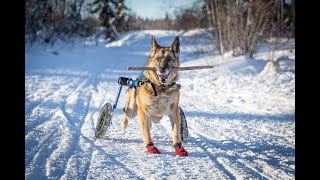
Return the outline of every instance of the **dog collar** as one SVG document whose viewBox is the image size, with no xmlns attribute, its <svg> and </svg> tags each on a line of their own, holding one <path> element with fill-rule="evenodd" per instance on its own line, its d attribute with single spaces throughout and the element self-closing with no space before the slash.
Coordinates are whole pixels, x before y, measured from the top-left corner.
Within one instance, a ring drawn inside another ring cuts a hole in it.
<svg viewBox="0 0 320 180">
<path fill-rule="evenodd" d="M 162 89 L 166 89 L 173 88 L 181 89 L 181 85 L 176 83 L 177 82 L 174 82 L 166 86 L 162 85 L 159 85 L 152 83 L 150 79 L 145 76 L 144 77 L 143 75 L 142 80 L 139 81 L 136 86 L 139 87 L 145 84 L 151 84 L 152 88 L 154 92 L 154 96 L 158 96 L 157 95 L 156 87 L 154 86 L 157 86 Z"/>
</svg>

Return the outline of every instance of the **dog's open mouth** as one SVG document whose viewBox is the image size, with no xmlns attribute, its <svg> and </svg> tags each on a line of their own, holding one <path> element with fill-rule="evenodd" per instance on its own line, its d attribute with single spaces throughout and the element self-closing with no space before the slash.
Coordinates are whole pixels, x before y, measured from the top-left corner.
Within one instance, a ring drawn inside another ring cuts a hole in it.
<svg viewBox="0 0 320 180">
<path fill-rule="evenodd" d="M 170 74 L 170 72 L 167 74 L 157 74 L 159 78 L 159 81 L 162 83 L 166 83 L 168 78 Z"/>
</svg>

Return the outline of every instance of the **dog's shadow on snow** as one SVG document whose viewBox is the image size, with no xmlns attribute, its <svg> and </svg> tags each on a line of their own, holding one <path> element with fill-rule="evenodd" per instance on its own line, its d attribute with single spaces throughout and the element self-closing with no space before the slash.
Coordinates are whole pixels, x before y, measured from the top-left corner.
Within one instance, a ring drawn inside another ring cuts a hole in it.
<svg viewBox="0 0 320 180">
<path fill-rule="evenodd" d="M 110 141 L 121 143 L 125 144 L 132 143 L 143 143 L 143 140 L 142 139 L 138 139 L 124 138 L 119 138 L 110 136 L 109 138 L 109 136 L 105 136 L 105 137 L 99 139 Z"/>
</svg>

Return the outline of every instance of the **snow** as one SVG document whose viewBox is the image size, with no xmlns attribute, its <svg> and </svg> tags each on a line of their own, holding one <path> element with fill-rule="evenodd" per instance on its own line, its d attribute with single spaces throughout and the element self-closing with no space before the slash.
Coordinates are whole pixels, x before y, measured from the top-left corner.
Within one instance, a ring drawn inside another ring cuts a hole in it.
<svg viewBox="0 0 320 180">
<path fill-rule="evenodd" d="M 187 32 L 154 30 L 132 31 L 122 35 L 118 41 L 107 44 L 101 39 L 97 39 L 97 46 L 89 39 L 78 39 L 68 44 L 60 42 L 51 47 L 45 47 L 38 45 L 26 50 L 25 99 L 25 179 L 202 179 L 295 179 L 295 67 L 294 40 L 290 40 L 274 52 L 275 63 L 281 72 L 264 73 L 272 66 L 267 61 L 271 54 L 266 45 L 251 59 L 245 57 L 217 56 L 216 52 L 199 56 L 196 52 L 198 48 L 214 48 L 207 44 L 206 32 L 201 29 Z M 151 132 L 155 144 L 162 153 L 158 155 L 148 155 L 144 146 L 137 118 L 129 121 L 128 127 L 124 132 L 121 128 L 122 110 L 126 102 L 125 91 L 122 91 L 117 108 L 114 113 L 113 122 L 104 139 L 95 139 L 94 135 L 96 120 L 103 105 L 108 102 L 113 103 L 118 89 L 117 79 L 121 76 L 128 77 L 138 76 L 139 72 L 126 71 L 127 66 L 143 66 L 146 62 L 150 47 L 150 38 L 153 34 L 160 45 L 169 46 L 175 37 L 180 35 L 181 53 L 181 66 L 204 65 L 214 65 L 213 70 L 181 71 L 179 82 L 182 86 L 180 100 L 180 105 L 186 116 L 189 129 L 189 138 L 183 144 L 189 155 L 188 157 L 176 157 L 172 146 L 171 125 L 168 117 L 164 117 L 159 124 L 153 125 Z"/>
</svg>

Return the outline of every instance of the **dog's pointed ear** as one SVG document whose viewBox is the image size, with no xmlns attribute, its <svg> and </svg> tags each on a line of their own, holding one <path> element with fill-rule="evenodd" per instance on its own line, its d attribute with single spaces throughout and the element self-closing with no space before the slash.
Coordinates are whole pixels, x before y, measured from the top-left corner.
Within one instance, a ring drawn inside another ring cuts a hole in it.
<svg viewBox="0 0 320 180">
<path fill-rule="evenodd" d="M 175 57 L 178 59 L 179 58 L 180 50 L 180 46 L 179 37 L 177 36 L 174 40 L 170 46 L 170 48 L 173 52 Z"/>
<path fill-rule="evenodd" d="M 150 53 L 150 57 L 154 57 L 152 56 L 156 53 L 155 52 L 159 45 L 158 44 L 156 41 L 154 36 L 151 36 L 151 46 Z"/>
</svg>

